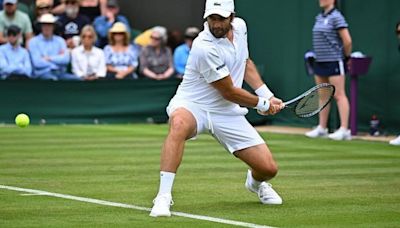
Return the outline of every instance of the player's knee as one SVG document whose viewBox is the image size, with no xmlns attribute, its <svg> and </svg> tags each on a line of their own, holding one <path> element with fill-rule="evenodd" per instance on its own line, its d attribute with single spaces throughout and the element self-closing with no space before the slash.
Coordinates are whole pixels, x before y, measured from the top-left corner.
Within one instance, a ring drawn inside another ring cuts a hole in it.
<svg viewBox="0 0 400 228">
<path fill-rule="evenodd" d="M 339 93 L 341 92 L 337 93 L 334 95 L 334 99 L 337 101 L 342 101 L 340 100 L 346 99 L 346 97 L 345 93 Z"/>
<path fill-rule="evenodd" d="M 170 119 L 170 134 L 177 136 L 181 135 L 182 137 L 186 137 L 186 135 L 190 133 L 190 127 L 186 120 L 185 119 L 179 116 L 174 116 L 174 117 Z"/>
</svg>

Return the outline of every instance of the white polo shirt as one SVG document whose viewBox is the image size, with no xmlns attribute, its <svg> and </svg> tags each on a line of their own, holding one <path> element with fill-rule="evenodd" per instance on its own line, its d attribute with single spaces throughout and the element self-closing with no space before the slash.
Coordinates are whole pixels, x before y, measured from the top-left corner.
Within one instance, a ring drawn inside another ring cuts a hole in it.
<svg viewBox="0 0 400 228">
<path fill-rule="evenodd" d="M 231 115 L 243 115 L 247 114 L 248 110 L 236 104 L 224 99 L 221 95 L 210 83 L 217 81 L 230 75 L 231 76 L 235 87 L 241 88 L 243 84 L 246 62 L 249 57 L 247 38 L 247 27 L 245 21 L 240 18 L 234 18 L 232 23 L 233 29 L 233 43 L 226 38 L 222 38 L 218 39 L 213 36 L 206 21 L 204 25 L 204 29 L 194 41 L 187 63 L 183 80 L 178 89 L 174 99 L 182 100 L 196 104 L 201 108 L 209 112 L 220 113 Z"/>
</svg>

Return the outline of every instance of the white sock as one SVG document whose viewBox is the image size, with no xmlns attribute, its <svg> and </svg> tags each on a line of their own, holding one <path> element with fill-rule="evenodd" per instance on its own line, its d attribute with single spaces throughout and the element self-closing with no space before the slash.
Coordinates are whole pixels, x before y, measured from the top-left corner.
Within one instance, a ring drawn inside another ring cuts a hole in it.
<svg viewBox="0 0 400 228">
<path fill-rule="evenodd" d="M 259 185 L 260 186 L 262 182 L 258 181 L 254 179 L 250 170 L 249 169 L 250 175 L 248 175 L 248 179 L 249 183 L 253 189 L 257 189 L 255 190 L 259 189 Z"/>
<path fill-rule="evenodd" d="M 160 184 L 159 191 L 158 195 L 165 194 L 163 193 L 167 193 L 171 194 L 172 190 L 172 188 L 175 176 L 175 173 L 161 171 L 160 174 Z"/>
</svg>

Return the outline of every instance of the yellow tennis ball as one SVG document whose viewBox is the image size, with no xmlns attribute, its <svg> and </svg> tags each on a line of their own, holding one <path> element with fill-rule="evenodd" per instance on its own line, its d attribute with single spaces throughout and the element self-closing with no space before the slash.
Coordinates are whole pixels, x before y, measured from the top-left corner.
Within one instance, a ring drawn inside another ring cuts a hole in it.
<svg viewBox="0 0 400 228">
<path fill-rule="evenodd" d="M 16 116 L 15 121 L 16 125 L 22 128 L 27 127 L 29 125 L 30 121 L 29 117 L 28 116 L 28 115 L 21 113 Z"/>
</svg>

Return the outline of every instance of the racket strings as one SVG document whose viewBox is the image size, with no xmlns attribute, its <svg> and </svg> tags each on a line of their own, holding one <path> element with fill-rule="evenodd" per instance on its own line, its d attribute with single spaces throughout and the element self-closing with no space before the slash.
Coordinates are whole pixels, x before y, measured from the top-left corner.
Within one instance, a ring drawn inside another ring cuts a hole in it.
<svg viewBox="0 0 400 228">
<path fill-rule="evenodd" d="M 309 117 L 316 114 L 317 113 L 323 109 L 330 101 L 333 95 L 334 91 L 335 90 L 331 87 L 322 87 L 318 89 L 313 91 L 302 99 L 300 100 L 295 109 L 295 113 L 299 116 L 304 117 Z"/>
</svg>

